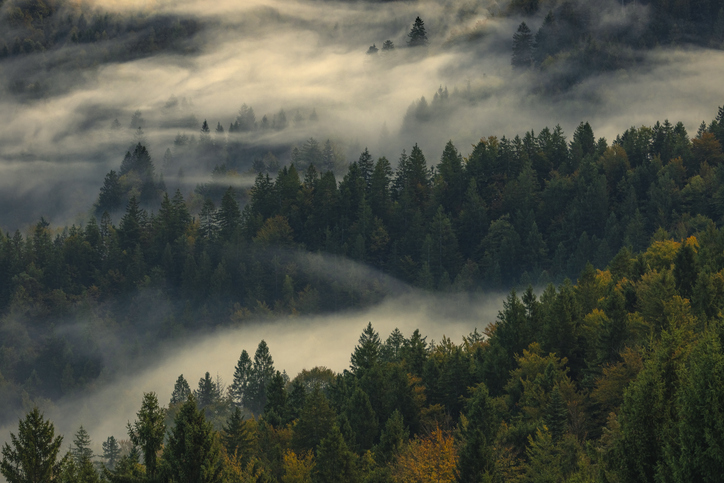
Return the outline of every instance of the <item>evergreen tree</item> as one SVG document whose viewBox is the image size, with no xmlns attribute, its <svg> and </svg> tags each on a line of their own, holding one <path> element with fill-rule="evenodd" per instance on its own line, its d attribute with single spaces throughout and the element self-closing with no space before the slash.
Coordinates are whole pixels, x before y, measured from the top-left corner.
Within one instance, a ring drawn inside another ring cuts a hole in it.
<svg viewBox="0 0 724 483">
<path fill-rule="evenodd" d="M 235 368 L 233 379 L 230 389 L 230 394 L 234 403 L 238 406 L 244 406 L 248 404 L 246 400 L 247 396 L 247 389 L 252 373 L 252 362 L 246 350 L 242 350 L 240 357 Z"/>
<path fill-rule="evenodd" d="M 195 400 L 198 400 L 198 405 L 200 409 L 202 409 L 212 405 L 219 401 L 221 397 L 220 389 L 214 380 L 210 377 L 210 373 L 206 372 L 203 378 L 200 379 L 198 385 L 198 389 L 194 392 Z M 197 405 L 195 401 L 193 405 Z"/>
<path fill-rule="evenodd" d="M 223 195 L 220 207 L 216 214 L 216 222 L 219 228 L 219 234 L 222 240 L 229 241 L 241 223 L 241 214 L 238 203 L 235 198 L 235 190 L 230 186 Z"/>
<path fill-rule="evenodd" d="M 106 467 L 111 470 L 115 469 L 121 455 L 121 450 L 119 444 L 113 436 L 109 436 L 106 441 L 102 443 L 103 455 L 105 462 Z"/>
<path fill-rule="evenodd" d="M 369 370 L 378 363 L 381 346 L 379 335 L 373 328 L 370 321 L 360 336 L 359 343 L 355 348 L 351 358 L 350 367 L 353 373 L 357 373 L 360 377 L 364 372 Z"/>
<path fill-rule="evenodd" d="M 267 401 L 264 410 L 264 419 L 270 424 L 274 426 L 281 426 L 287 422 L 285 418 L 287 411 L 287 400 L 288 396 L 285 387 L 286 381 L 280 372 L 276 371 L 274 375 L 271 379 L 267 387 Z"/>
<path fill-rule="evenodd" d="M 550 401 L 546 409 L 545 420 L 546 425 L 549 430 L 554 443 L 560 441 L 568 429 L 568 411 L 567 406 L 560 393 L 559 386 L 555 386 L 552 392 Z"/>
<path fill-rule="evenodd" d="M 475 389 L 471 397 L 468 401 L 466 415 L 467 419 L 462 431 L 463 443 L 460 452 L 457 469 L 457 481 L 461 483 L 487 481 L 495 474 L 495 461 L 494 446 L 497 430 L 497 422 L 493 403 L 486 386 L 481 383 Z"/>
<path fill-rule="evenodd" d="M 522 22 L 513 37 L 512 60 L 511 62 L 514 68 L 526 68 L 531 66 L 533 59 L 533 37 L 531 31 L 524 22 Z"/>
<path fill-rule="evenodd" d="M 185 402 L 188 397 L 191 393 L 190 387 L 188 383 L 182 373 L 177 379 L 171 396 L 170 405 L 173 405 Z"/>
<path fill-rule="evenodd" d="M 412 47 L 423 46 L 427 45 L 428 40 L 423 22 L 418 15 L 408 35 L 408 46 Z"/>
<path fill-rule="evenodd" d="M 386 40 L 383 44 L 381 50 L 384 52 L 386 52 L 394 50 L 394 43 L 390 40 Z"/>
<path fill-rule="evenodd" d="M 142 451 L 146 474 L 152 479 L 156 477 L 157 471 L 157 452 L 161 449 L 163 442 L 166 428 L 164 421 L 164 410 L 159 406 L 156 394 L 152 392 L 144 394 L 141 408 L 137 414 L 137 420 L 132 424 L 128 422 L 128 432 L 131 442 Z"/>
<path fill-rule="evenodd" d="M 375 456 L 380 464 L 385 464 L 391 462 L 395 456 L 399 453 L 403 446 L 409 440 L 409 432 L 404 424 L 403 418 L 399 410 L 396 408 L 385 424 L 385 426 L 381 433 L 379 443 L 375 448 Z"/>
<path fill-rule="evenodd" d="M 26 415 L 25 419 L 19 421 L 19 427 L 17 435 L 10 432 L 10 444 L 4 443 L 2 449 L 2 460 L 0 464 L 0 472 L 7 479 L 8 483 L 45 482 L 57 481 L 67 456 L 58 461 L 58 456 L 62 442 L 62 436 L 55 437 L 54 425 L 49 421 L 45 420 L 37 407 Z"/>
<path fill-rule="evenodd" d="M 253 434 L 248 421 L 245 421 L 240 408 L 236 407 L 227 421 L 221 434 L 221 440 L 226 450 L 228 455 L 235 455 L 240 461 L 245 466 L 252 454 L 255 442 Z"/>
<path fill-rule="evenodd" d="M 267 402 L 267 387 L 275 372 L 272 358 L 268 346 L 263 339 L 259 344 L 256 350 L 249 380 L 247 385 L 248 407 L 253 413 L 258 414 L 262 412 Z"/>
<path fill-rule="evenodd" d="M 112 169 L 105 177 L 103 186 L 101 188 L 98 200 L 96 204 L 96 212 L 99 216 L 105 211 L 112 212 L 116 211 L 122 207 L 122 202 L 123 192 L 118 174 Z"/>
<path fill-rule="evenodd" d="M 353 483 L 359 480 L 354 454 L 348 448 L 343 438 L 338 426 L 334 424 L 327 437 L 322 440 L 317 449 L 315 471 L 315 481 L 319 483 L 338 483 L 340 482 Z"/>
<path fill-rule="evenodd" d="M 307 396 L 304 407 L 295 426 L 292 438 L 292 447 L 299 453 L 304 451 L 315 450 L 320 443 L 331 431 L 336 419 L 335 411 L 331 408 L 327 399 L 318 385 L 316 384 L 311 393 Z"/>
<path fill-rule="evenodd" d="M 183 404 L 174 421 L 174 426 L 168 435 L 168 445 L 164 448 L 162 464 L 164 474 L 170 481 L 204 483 L 223 482 L 220 447 L 211 423 L 206 421 L 203 410 L 197 408 L 195 398 L 190 396 L 187 401 Z"/>
<path fill-rule="evenodd" d="M 81 425 L 77 432 L 75 433 L 72 447 L 71 448 L 71 454 L 77 466 L 81 466 L 86 459 L 91 460 L 93 456 L 93 452 L 90 447 L 91 441 L 89 434 Z"/>
</svg>

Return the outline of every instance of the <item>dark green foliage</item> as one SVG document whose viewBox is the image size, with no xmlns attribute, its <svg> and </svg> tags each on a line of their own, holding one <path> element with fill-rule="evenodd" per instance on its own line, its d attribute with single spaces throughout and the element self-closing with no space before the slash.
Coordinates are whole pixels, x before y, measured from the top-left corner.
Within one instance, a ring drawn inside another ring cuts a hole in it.
<svg viewBox="0 0 724 483">
<path fill-rule="evenodd" d="M 54 481 L 59 477 L 65 458 L 58 461 L 58 455 L 62 442 L 62 436 L 55 437 L 54 427 L 51 421 L 46 421 L 36 406 L 24 419 L 19 421 L 18 435 L 10 433 L 10 443 L 4 443 L 2 450 L 2 462 L 0 462 L 0 471 L 9 483 L 16 483 Z"/>
<path fill-rule="evenodd" d="M 90 447 L 91 443 L 90 437 L 87 431 L 81 426 L 74 436 L 73 445 L 71 448 L 71 454 L 77 466 L 82 466 L 85 460 L 90 460 L 93 456 L 93 451 Z"/>
<path fill-rule="evenodd" d="M 217 383 L 211 377 L 209 372 L 206 372 L 203 378 L 199 379 L 198 387 L 194 394 L 195 398 L 194 405 L 198 399 L 198 405 L 201 410 L 218 402 L 222 395 Z"/>
<path fill-rule="evenodd" d="M 228 455 L 235 455 L 241 460 L 242 464 L 246 464 L 251 456 L 252 451 L 254 447 L 254 437 L 249 427 L 249 422 L 245 420 L 239 407 L 236 407 L 232 413 L 222 431 L 221 440 L 225 448 Z"/>
<path fill-rule="evenodd" d="M 254 413 L 258 414 L 262 412 L 267 402 L 267 387 L 271 381 L 275 373 L 273 362 L 268 346 L 263 339 L 259 344 L 256 350 L 250 376 L 247 384 L 246 397 L 249 403 L 245 402 L 245 406 Z"/>
<path fill-rule="evenodd" d="M 234 403 L 238 406 L 243 406 L 247 404 L 245 400 L 248 386 L 252 371 L 252 362 L 246 350 L 242 350 L 240 357 L 235 368 L 232 385 L 230 387 L 230 393 Z"/>
<path fill-rule="evenodd" d="M 524 22 L 519 25 L 517 32 L 513 35 L 513 45 L 512 66 L 518 68 L 522 68 L 531 67 L 533 60 L 533 34 Z"/>
<path fill-rule="evenodd" d="M 497 431 L 498 420 L 494 410 L 491 398 L 484 384 L 478 384 L 468 402 L 466 414 L 467 422 L 463 429 L 463 435 L 465 443 L 460 450 L 457 471 L 457 482 L 477 482 L 482 477 L 490 478 L 495 472 L 495 466 L 494 443 Z"/>
<path fill-rule="evenodd" d="M 189 385 L 182 373 L 177 379 L 171 396 L 170 405 L 179 404 L 185 402 L 188 397 L 192 392 Z"/>
<path fill-rule="evenodd" d="M 307 397 L 304 407 L 299 416 L 292 441 L 292 446 L 297 452 L 315 450 L 322 440 L 328 436 L 331 431 L 336 419 L 335 411 L 331 408 L 327 399 L 319 386 L 315 386 L 312 391 Z"/>
<path fill-rule="evenodd" d="M 424 24 L 420 17 L 416 17 L 415 21 L 408 35 L 408 46 L 412 47 L 423 46 L 428 44 L 428 40 Z"/>
<path fill-rule="evenodd" d="M 375 332 L 370 321 L 360 336 L 359 341 L 351 357 L 350 366 L 353 373 L 362 373 L 371 369 L 377 364 L 380 355 L 381 345 L 379 334 Z"/>
<path fill-rule="evenodd" d="M 174 425 L 169 434 L 167 444 L 163 452 L 163 458 L 161 463 L 164 476 L 172 481 L 207 483 L 219 482 L 223 481 L 222 474 L 220 447 L 211 424 L 206 421 L 203 410 L 197 408 L 194 396 L 189 398 L 181 407 L 175 418 Z"/>
<path fill-rule="evenodd" d="M 341 434 L 339 427 L 335 424 L 331 429 L 327 436 L 320 442 L 316 452 L 315 481 L 321 483 L 337 483 L 341 481 L 352 483 L 359 481 L 355 458 L 354 454 L 349 450 Z"/>
<path fill-rule="evenodd" d="M 144 393 L 142 405 L 137 414 L 137 420 L 132 424 L 128 422 L 128 432 L 131 442 L 142 451 L 146 474 L 152 479 L 156 477 L 158 468 L 157 459 L 157 452 L 161 449 L 163 442 L 166 428 L 164 421 L 164 410 L 159 407 L 157 397 L 152 391 L 151 393 Z"/>
<path fill-rule="evenodd" d="M 115 469 L 121 455 L 121 450 L 119 445 L 117 441 L 113 436 L 109 436 L 106 441 L 102 442 L 103 457 L 105 461 L 105 467 L 111 470 Z"/>
</svg>

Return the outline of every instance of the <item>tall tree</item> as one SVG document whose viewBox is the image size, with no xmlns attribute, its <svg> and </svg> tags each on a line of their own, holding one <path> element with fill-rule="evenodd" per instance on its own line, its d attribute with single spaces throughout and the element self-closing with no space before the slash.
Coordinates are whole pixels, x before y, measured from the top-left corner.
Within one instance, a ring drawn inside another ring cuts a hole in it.
<svg viewBox="0 0 724 483">
<path fill-rule="evenodd" d="M 106 441 L 102 443 L 103 455 L 105 462 L 106 467 L 111 470 L 115 469 L 121 455 L 121 449 L 117 441 L 113 436 L 109 436 Z"/>
<path fill-rule="evenodd" d="M 132 424 L 128 422 L 128 432 L 131 442 L 143 452 L 143 459 L 148 477 L 154 479 L 157 474 L 157 453 L 161 448 L 163 443 L 166 427 L 164 422 L 165 412 L 159 405 L 157 397 L 154 392 L 144 393 L 141 409 L 137 412 L 137 420 Z"/>
<path fill-rule="evenodd" d="M 67 456 L 58 461 L 58 456 L 63 438 L 59 436 L 55 437 L 54 425 L 50 421 L 46 421 L 36 406 L 24 419 L 19 421 L 18 435 L 10 433 L 10 444 L 4 443 L 2 450 L 2 460 L 0 464 L 0 472 L 7 479 L 8 483 L 40 483 L 57 481 L 60 475 L 62 467 L 66 460 Z"/>
<path fill-rule="evenodd" d="M 164 448 L 162 464 L 164 474 L 171 481 L 201 483 L 219 483 L 223 480 L 222 476 L 221 455 L 220 446 L 210 422 L 206 421 L 203 410 L 197 408 L 195 398 L 190 396 L 178 412 L 174 421 L 174 426 L 168 435 L 168 445 Z"/>
<path fill-rule="evenodd" d="M 177 379 L 172 394 L 170 401 L 170 405 L 178 404 L 185 402 L 188 397 L 191 393 L 190 387 L 188 383 L 182 373 Z"/>
<path fill-rule="evenodd" d="M 90 446 L 91 444 L 91 440 L 89 435 L 82 425 L 74 435 L 73 445 L 71 448 L 71 454 L 75 462 L 79 467 L 86 459 L 89 460 L 93 457 L 93 451 Z"/>
<path fill-rule="evenodd" d="M 233 380 L 230 388 L 230 392 L 232 399 L 237 406 L 243 406 L 247 404 L 246 398 L 248 385 L 252 374 L 252 361 L 246 350 L 242 350 L 242 351 L 234 371 Z"/>
<path fill-rule="evenodd" d="M 532 33 L 526 24 L 522 22 L 513 37 L 512 58 L 511 64 L 512 62 L 513 67 L 520 68 L 530 67 L 532 65 L 533 57 L 533 37 Z"/>
<path fill-rule="evenodd" d="M 427 45 L 428 41 L 427 35 L 425 30 L 424 23 L 418 15 L 408 35 L 408 46 L 413 47 L 422 46 Z"/>
</svg>

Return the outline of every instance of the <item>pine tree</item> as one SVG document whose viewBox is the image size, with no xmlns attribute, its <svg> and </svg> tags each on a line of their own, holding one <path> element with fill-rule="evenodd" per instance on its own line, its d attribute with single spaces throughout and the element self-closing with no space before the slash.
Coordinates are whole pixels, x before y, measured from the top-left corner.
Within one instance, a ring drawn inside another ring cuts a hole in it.
<svg viewBox="0 0 724 483">
<path fill-rule="evenodd" d="M 0 472 L 7 479 L 8 483 L 45 482 L 57 481 L 60 475 L 62 466 L 66 460 L 67 456 L 58 461 L 58 456 L 62 442 L 62 436 L 55 437 L 55 431 L 53 423 L 45 420 L 36 406 L 24 419 L 19 421 L 19 427 L 17 435 L 10 433 L 10 444 L 4 443 L 2 449 L 2 460 L 0 464 Z"/>
<path fill-rule="evenodd" d="M 240 408 L 236 407 L 227 421 L 221 434 L 221 440 L 226 450 L 228 455 L 235 455 L 244 466 L 251 456 L 255 442 L 253 434 L 248 421 L 245 421 Z"/>
<path fill-rule="evenodd" d="M 328 436 L 321 441 L 317 449 L 315 471 L 315 480 L 319 483 L 337 483 L 341 482 L 352 483 L 359 481 L 354 454 L 348 448 L 341 434 L 339 427 L 335 424 L 332 428 Z"/>
<path fill-rule="evenodd" d="M 164 415 L 165 411 L 159 406 L 157 397 L 155 393 L 152 392 L 144 394 L 141 408 L 137 414 L 137 420 L 132 424 L 128 422 L 128 432 L 131 442 L 143 452 L 143 458 L 146 469 L 146 474 L 152 479 L 156 477 L 157 471 L 157 453 L 161 448 L 163 443 L 165 431 Z"/>
<path fill-rule="evenodd" d="M 384 52 L 388 52 L 394 50 L 394 44 L 391 40 L 387 40 L 383 43 L 381 51 L 382 50 Z"/>
<path fill-rule="evenodd" d="M 232 384 L 230 388 L 230 392 L 232 399 L 237 406 L 243 406 L 247 404 L 247 389 L 252 373 L 252 362 L 246 350 L 242 350 L 240 357 L 235 368 Z"/>
<path fill-rule="evenodd" d="M 89 434 L 81 425 L 74 437 L 73 444 L 71 448 L 71 454 L 75 462 L 79 466 L 81 466 L 85 459 L 90 460 L 93 456 L 93 452 L 90 447 L 91 441 Z"/>
<path fill-rule="evenodd" d="M 96 212 L 99 216 L 105 211 L 112 212 L 116 211 L 122 207 L 122 201 L 123 191 L 120 183 L 118 174 L 112 169 L 105 177 L 103 186 L 101 187 L 99 197 L 96 206 Z"/>
<path fill-rule="evenodd" d="M 405 426 L 403 417 L 397 408 L 388 419 L 381 433 L 379 443 L 375 448 L 375 457 L 379 464 L 386 464 L 392 461 L 395 456 L 399 453 L 403 446 L 409 440 L 409 432 Z"/>
<path fill-rule="evenodd" d="M 162 464 L 164 475 L 172 481 L 185 482 L 214 483 L 223 481 L 220 448 L 211 423 L 206 421 L 203 410 L 197 408 L 195 399 L 191 396 L 182 406 L 174 421 L 174 426 L 169 434 L 167 446 L 164 448 Z"/>
<path fill-rule="evenodd" d="M 248 382 L 247 389 L 248 404 L 245 405 L 255 414 L 261 413 L 267 402 L 267 387 L 275 372 L 272 358 L 268 346 L 263 339 L 259 344 L 255 353 L 251 374 Z"/>
<path fill-rule="evenodd" d="M 203 378 L 199 379 L 198 388 L 194 393 L 195 399 L 198 400 L 198 406 L 202 409 L 215 403 L 218 402 L 221 397 L 220 390 L 215 381 L 210 377 L 210 373 L 206 372 Z M 195 401 L 193 405 L 197 405 Z"/>
<path fill-rule="evenodd" d="M 238 204 L 235 198 L 235 190 L 230 186 L 223 195 L 220 207 L 216 214 L 216 223 L 218 224 L 220 237 L 225 241 L 229 241 L 241 223 L 241 212 Z"/>
<path fill-rule="evenodd" d="M 526 68 L 531 66 L 533 59 L 533 37 L 531 31 L 524 22 L 522 22 L 513 37 L 513 45 L 512 66 L 518 68 Z"/>
<path fill-rule="evenodd" d="M 556 386 L 551 393 L 551 399 L 546 409 L 545 420 L 546 425 L 549 430 L 554 443 L 560 441 L 563 436 L 568 430 L 568 410 L 566 404 L 561 395 L 558 386 Z"/>
<path fill-rule="evenodd" d="M 351 358 L 350 367 L 352 372 L 361 376 L 363 372 L 370 369 L 378 363 L 381 346 L 379 335 L 373 328 L 370 321 L 360 336 L 359 343 L 355 348 Z"/>
<path fill-rule="evenodd" d="M 408 40 L 407 42 L 409 47 L 423 46 L 427 45 L 428 41 L 423 21 L 422 21 L 418 15 L 408 35 Z"/>
<path fill-rule="evenodd" d="M 191 393 L 190 387 L 188 383 L 182 373 L 177 379 L 176 383 L 175 383 L 170 402 L 170 406 L 171 405 L 177 404 L 185 402 L 188 397 Z"/>
<path fill-rule="evenodd" d="M 121 450 L 119 444 L 113 436 L 109 436 L 106 441 L 102 443 L 103 455 L 104 460 L 105 458 L 105 464 L 108 469 L 113 470 L 118 462 L 121 455 Z"/>
<path fill-rule="evenodd" d="M 276 371 L 267 387 L 267 401 L 264 410 L 264 418 L 270 425 L 279 427 L 286 424 L 287 404 L 288 395 L 285 389 L 286 381 L 280 372 Z"/>
<path fill-rule="evenodd" d="M 486 481 L 479 478 L 484 475 L 489 478 L 495 473 L 495 463 L 494 444 L 497 432 L 495 412 L 492 400 L 485 385 L 481 383 L 475 389 L 468 403 L 466 415 L 466 423 L 463 427 L 462 435 L 464 443 L 461 447 L 457 469 L 457 481 L 465 482 Z"/>
</svg>

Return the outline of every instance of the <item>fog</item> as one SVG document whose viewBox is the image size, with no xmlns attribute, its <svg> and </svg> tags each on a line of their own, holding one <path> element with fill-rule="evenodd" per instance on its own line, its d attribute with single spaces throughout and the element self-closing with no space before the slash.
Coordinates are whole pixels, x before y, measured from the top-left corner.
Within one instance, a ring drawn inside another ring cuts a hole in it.
<svg viewBox="0 0 724 483">
<path fill-rule="evenodd" d="M 724 99 L 724 52 L 694 48 L 657 50 L 647 53 L 639 68 L 592 77 L 556 95 L 537 95 L 535 73 L 515 74 L 510 67 L 510 41 L 521 19 L 499 16 L 507 2 L 460 0 L 377 3 L 289 0 L 147 2 L 138 0 L 101 0 L 89 3 L 89 9 L 189 16 L 202 20 L 203 27 L 190 42 L 188 55 L 164 53 L 128 62 L 103 62 L 101 47 L 85 44 L 4 60 L 0 76 L 3 88 L 20 75 L 29 82 L 37 77 L 49 90 L 38 98 L 21 97 L 4 90 L 0 99 L 0 187 L 1 227 L 6 230 L 25 229 L 43 216 L 57 226 L 85 221 L 107 170 L 118 168 L 126 150 L 137 140 L 129 127 L 133 113 L 140 110 L 145 121 L 144 138 L 159 171 L 164 152 L 178 133 L 197 134 L 202 120 L 228 128 L 243 102 L 253 107 L 259 120 L 284 109 L 290 119 L 297 113 L 306 120 L 314 108 L 320 122 L 290 123 L 289 129 L 258 134 L 250 141 L 267 146 L 295 144 L 311 136 L 323 141 L 328 138 L 349 149 L 348 159 L 367 145 L 374 157 L 385 155 L 394 162 L 402 151 L 419 142 L 430 163 L 437 162 L 445 142 L 450 138 L 466 156 L 477 139 L 491 135 L 509 136 L 560 124 L 569 137 L 580 121 L 590 121 L 596 135 L 611 140 L 630 126 L 650 125 L 659 120 L 683 121 L 692 135 L 702 120 L 711 120 Z M 440 86 L 465 94 L 464 100 L 451 103 L 444 117 L 402 130 L 408 107 L 425 95 L 428 104 Z M 409 28 L 417 15 L 424 19 L 430 42 L 427 48 L 403 49 Z M 626 13 L 609 6 L 599 20 L 599 28 L 626 23 Z M 365 55 L 369 46 L 389 39 L 398 47 L 393 52 Z M 98 59 L 91 67 L 75 68 L 72 59 Z M 534 32 L 543 19 L 527 19 Z M 194 188 L 187 180 L 185 196 Z M 644 20 L 647 9 L 636 7 Z M 110 129 L 117 118 L 121 129 Z"/>
<path fill-rule="evenodd" d="M 351 354 L 363 329 L 371 322 L 383 341 L 397 327 L 408 338 L 418 327 L 429 343 L 446 336 L 458 344 L 477 327 L 479 333 L 491 322 L 502 307 L 503 296 L 498 294 L 482 296 L 438 296 L 426 293 L 409 292 L 405 295 L 389 298 L 381 304 L 369 310 L 314 317 L 297 317 L 267 321 L 245 322 L 243 326 L 220 330 L 207 336 L 186 341 L 169 343 L 136 361 L 117 363 L 127 368 L 118 372 L 118 376 L 95 391 L 86 391 L 76 398 L 66 398 L 44 408 L 45 416 L 53 421 L 58 433 L 65 435 L 64 447 L 68 446 L 80 424 L 88 430 L 94 443 L 94 450 L 100 454 L 100 443 L 112 435 L 119 439 L 127 439 L 126 424 L 135 420 L 144 392 L 156 392 L 160 404 L 167 406 L 177 377 L 182 373 L 193 390 L 207 371 L 220 377 L 227 385 L 232 382 L 234 368 L 243 349 L 253 356 L 259 342 L 263 339 L 267 342 L 277 370 L 284 370 L 293 379 L 301 370 L 324 366 L 338 373 L 348 368 Z M 0 429 L 0 442 L 8 440 L 10 432 L 17 433 L 17 422 Z"/>
</svg>

